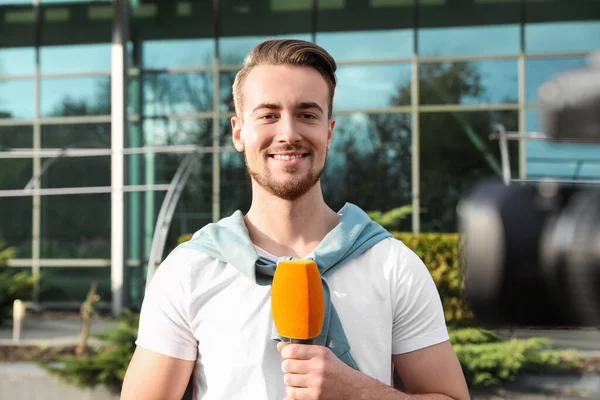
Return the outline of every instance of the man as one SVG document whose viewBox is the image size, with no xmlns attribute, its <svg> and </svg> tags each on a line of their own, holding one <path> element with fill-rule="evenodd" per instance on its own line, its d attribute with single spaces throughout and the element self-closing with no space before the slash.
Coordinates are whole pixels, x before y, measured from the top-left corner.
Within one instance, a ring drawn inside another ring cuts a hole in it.
<svg viewBox="0 0 600 400">
<path fill-rule="evenodd" d="M 468 399 L 469 395 L 459 362 L 449 341 L 439 295 L 425 266 L 415 254 L 373 222 L 358 207 L 348 204 L 338 214 L 327 206 L 322 195 L 320 181 L 336 123 L 332 116 L 336 63 L 325 50 L 307 41 L 275 40 L 262 43 L 251 51 L 233 85 L 236 116 L 231 119 L 234 147 L 244 154 L 252 182 L 252 204 L 246 215 L 239 213 L 202 229 L 190 241 L 174 250 L 158 269 L 143 302 L 136 350 L 127 371 L 122 392 L 122 399 L 181 399 L 193 370 L 194 398 L 206 400 L 259 399 L 381 399 Z M 269 279 L 279 258 L 315 258 L 331 294 L 332 318 L 327 328 L 334 332 L 320 344 L 290 344 L 273 337 Z M 392 364 L 402 379 L 407 394 L 392 388 Z M 349 349 L 341 355 L 340 347 Z"/>
</svg>

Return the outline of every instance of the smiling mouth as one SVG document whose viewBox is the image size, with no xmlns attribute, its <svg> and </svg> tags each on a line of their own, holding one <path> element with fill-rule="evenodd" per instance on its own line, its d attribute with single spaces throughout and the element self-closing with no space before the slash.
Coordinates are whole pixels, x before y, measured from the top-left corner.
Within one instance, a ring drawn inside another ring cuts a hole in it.
<svg viewBox="0 0 600 400">
<path fill-rule="evenodd" d="M 288 161 L 303 158 L 309 155 L 307 154 L 309 153 L 303 153 L 301 154 L 270 154 L 269 157 L 274 159 L 277 160 L 284 160 Z"/>
</svg>

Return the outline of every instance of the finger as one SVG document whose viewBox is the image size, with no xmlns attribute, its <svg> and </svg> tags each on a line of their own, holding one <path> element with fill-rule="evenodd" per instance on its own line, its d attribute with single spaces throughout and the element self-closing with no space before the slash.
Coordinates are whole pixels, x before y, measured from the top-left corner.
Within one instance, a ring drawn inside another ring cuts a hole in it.
<svg viewBox="0 0 600 400">
<path fill-rule="evenodd" d="M 309 360 L 319 354 L 322 350 L 322 346 L 314 345 L 290 344 L 282 348 L 281 355 L 283 359 Z"/>
<path fill-rule="evenodd" d="M 284 383 L 289 387 L 296 387 L 307 388 L 309 383 L 309 375 L 301 374 L 286 373 L 284 376 Z"/>
<path fill-rule="evenodd" d="M 311 389 L 306 388 L 288 387 L 290 386 L 286 387 L 286 393 L 287 397 L 288 397 L 295 400 L 299 400 L 310 399 L 311 391 Z"/>
<path fill-rule="evenodd" d="M 310 361 L 304 360 L 299 360 L 287 359 L 282 362 L 282 371 L 287 374 L 306 374 L 310 372 Z"/>
<path fill-rule="evenodd" d="M 277 347 L 278 351 L 282 352 L 281 351 L 282 349 L 287 346 L 291 344 L 288 342 L 284 342 L 282 341 L 277 343 Z"/>
</svg>

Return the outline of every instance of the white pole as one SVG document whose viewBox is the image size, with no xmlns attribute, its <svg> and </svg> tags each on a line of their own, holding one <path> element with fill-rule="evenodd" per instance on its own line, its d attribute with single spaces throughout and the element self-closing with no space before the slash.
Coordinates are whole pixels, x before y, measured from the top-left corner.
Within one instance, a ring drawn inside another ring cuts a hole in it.
<svg viewBox="0 0 600 400">
<path fill-rule="evenodd" d="M 111 263 L 112 314 L 118 316 L 123 312 L 124 290 L 123 284 L 124 278 L 124 193 L 123 189 L 124 183 L 124 158 L 123 151 L 125 134 L 127 130 L 127 55 L 126 51 L 127 39 L 127 12 L 128 2 L 124 0 L 113 0 L 113 29 L 111 63 L 111 126 L 112 130 L 111 141 Z"/>
</svg>

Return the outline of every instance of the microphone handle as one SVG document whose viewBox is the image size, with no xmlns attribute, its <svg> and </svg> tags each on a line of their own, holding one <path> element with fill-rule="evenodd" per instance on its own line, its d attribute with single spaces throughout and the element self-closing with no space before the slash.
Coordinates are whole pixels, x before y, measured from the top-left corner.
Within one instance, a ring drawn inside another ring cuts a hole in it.
<svg viewBox="0 0 600 400">
<path fill-rule="evenodd" d="M 294 344 L 305 344 L 310 345 L 314 342 L 313 341 L 312 339 L 291 339 L 291 343 Z"/>
</svg>

